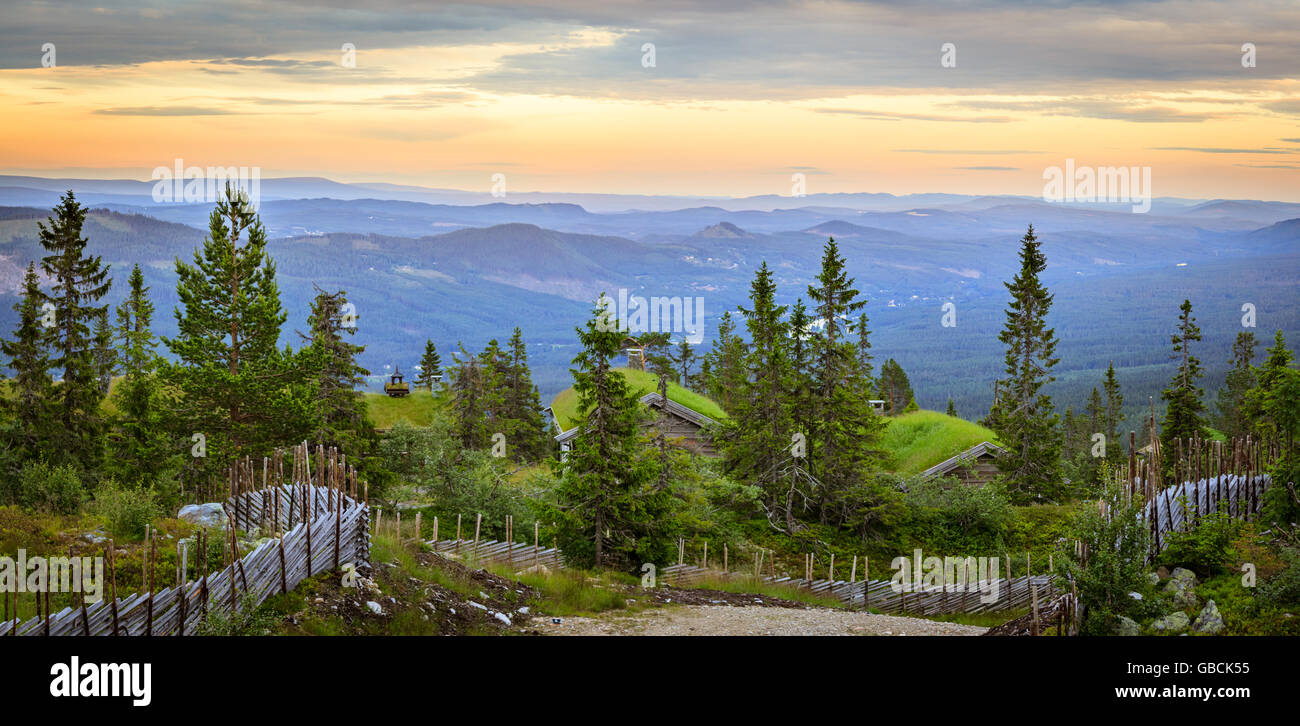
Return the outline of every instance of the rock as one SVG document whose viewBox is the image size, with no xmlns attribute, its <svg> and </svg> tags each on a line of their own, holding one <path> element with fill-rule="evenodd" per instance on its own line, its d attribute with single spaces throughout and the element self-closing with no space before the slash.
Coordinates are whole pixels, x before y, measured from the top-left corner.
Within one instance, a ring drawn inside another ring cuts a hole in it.
<svg viewBox="0 0 1300 726">
<path fill-rule="evenodd" d="M 1183 568 L 1175 568 L 1165 587 L 1165 592 L 1172 594 L 1172 600 L 1175 606 L 1181 608 L 1194 608 L 1199 606 L 1199 598 L 1195 592 L 1196 578 L 1194 573 Z"/>
<path fill-rule="evenodd" d="M 221 503 L 206 503 L 204 504 L 193 504 L 182 507 L 178 513 L 177 518 L 205 528 L 224 528 L 228 519 Z"/>
<path fill-rule="evenodd" d="M 1162 580 L 1168 578 L 1170 573 L 1166 567 L 1162 565 L 1157 568 L 1156 573 L 1158 578 Z"/>
<path fill-rule="evenodd" d="M 508 626 L 512 625 L 511 619 L 503 613 L 497 612 L 493 616 Z"/>
<path fill-rule="evenodd" d="M 1179 632 L 1187 628 L 1190 623 L 1190 618 L 1185 612 L 1177 611 L 1156 620 L 1152 624 L 1152 628 L 1157 631 L 1174 633 Z"/>
<path fill-rule="evenodd" d="M 481 604 L 474 601 L 466 601 L 470 606 L 478 608 L 486 611 L 488 608 Z"/>
<path fill-rule="evenodd" d="M 367 601 L 366 605 L 374 615 L 383 615 L 384 613 L 382 606 L 378 602 L 372 601 Z"/>
<path fill-rule="evenodd" d="M 1224 627 L 1224 622 L 1215 602 L 1213 600 L 1209 600 L 1199 614 L 1192 626 L 1193 630 L 1200 633 L 1213 634 L 1220 632 Z"/>
<path fill-rule="evenodd" d="M 1130 597 L 1136 600 L 1143 600 L 1143 596 L 1139 593 L 1134 591 L 1128 593 Z"/>
<path fill-rule="evenodd" d="M 1136 636 L 1140 634 L 1140 627 L 1136 621 L 1124 616 L 1119 616 L 1116 622 L 1114 630 L 1114 635 L 1125 636 Z"/>
<path fill-rule="evenodd" d="M 1147 578 L 1152 586 L 1158 585 L 1161 579 L 1159 574 L 1155 572 L 1151 572 L 1153 573 L 1148 573 Z"/>
<path fill-rule="evenodd" d="M 526 615 L 530 614 L 530 608 L 527 606 L 523 606 L 519 608 L 517 612 L 521 614 Z"/>
<path fill-rule="evenodd" d="M 551 572 L 547 566 L 539 563 L 539 564 L 531 566 L 517 572 L 516 575 L 531 574 L 540 574 L 546 576 L 550 576 Z"/>
</svg>

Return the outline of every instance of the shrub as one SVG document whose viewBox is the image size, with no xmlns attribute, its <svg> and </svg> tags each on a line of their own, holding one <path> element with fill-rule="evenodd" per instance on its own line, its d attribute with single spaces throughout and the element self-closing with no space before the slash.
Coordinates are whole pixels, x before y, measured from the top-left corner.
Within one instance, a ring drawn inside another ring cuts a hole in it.
<svg viewBox="0 0 1300 726">
<path fill-rule="evenodd" d="M 1300 603 L 1300 551 L 1291 548 L 1283 551 L 1283 558 L 1286 563 L 1286 568 L 1269 578 L 1258 588 L 1256 596 L 1263 605 L 1278 607 Z"/>
<path fill-rule="evenodd" d="M 113 479 L 101 484 L 95 495 L 94 510 L 105 519 L 109 530 L 114 536 L 138 539 L 144 537 L 145 527 L 162 513 L 161 507 L 157 504 L 157 495 L 152 486 L 145 488 L 128 488 L 119 486 Z"/>
<path fill-rule="evenodd" d="M 1072 538 L 1087 545 L 1088 557 L 1085 565 L 1075 554 L 1072 541 L 1057 549 L 1056 564 L 1058 574 L 1073 579 L 1076 584 L 1084 618 L 1082 630 L 1085 634 L 1102 635 L 1110 633 L 1118 616 L 1124 615 L 1136 619 L 1149 614 L 1155 603 L 1153 588 L 1146 579 L 1145 557 L 1148 551 L 1149 532 L 1145 522 L 1138 517 L 1138 507 L 1124 504 L 1122 497 L 1110 496 L 1109 516 L 1103 516 L 1097 507 L 1085 507 L 1073 519 L 1070 527 Z M 1141 593 L 1144 599 L 1138 600 L 1130 596 L 1131 591 Z"/>
<path fill-rule="evenodd" d="M 1183 566 L 1204 577 L 1212 576 L 1226 571 L 1233 566 L 1235 557 L 1231 546 L 1238 537 L 1242 528 L 1241 522 L 1220 511 L 1203 516 L 1199 525 L 1190 530 L 1169 532 L 1165 536 L 1167 545 L 1159 559 L 1166 564 Z"/>
<path fill-rule="evenodd" d="M 244 594 L 236 611 L 229 613 L 212 610 L 198 623 L 197 634 L 203 636 L 261 636 L 270 634 L 277 621 L 277 617 L 271 608 L 259 608 L 253 594 Z"/>
<path fill-rule="evenodd" d="M 0 495 L 6 501 L 24 508 L 52 514 L 73 514 L 79 509 L 84 491 L 82 482 L 76 470 L 68 465 L 55 467 L 43 462 L 32 462 L 25 465 L 15 478 L 0 478 Z"/>
<path fill-rule="evenodd" d="M 993 547 L 1003 540 L 1015 516 L 1004 488 L 999 483 L 993 482 L 981 487 L 963 485 L 947 479 L 920 479 L 909 482 L 906 502 L 911 510 L 914 523 L 927 533 L 926 539 L 934 546 L 943 546 L 962 550 Z"/>
</svg>

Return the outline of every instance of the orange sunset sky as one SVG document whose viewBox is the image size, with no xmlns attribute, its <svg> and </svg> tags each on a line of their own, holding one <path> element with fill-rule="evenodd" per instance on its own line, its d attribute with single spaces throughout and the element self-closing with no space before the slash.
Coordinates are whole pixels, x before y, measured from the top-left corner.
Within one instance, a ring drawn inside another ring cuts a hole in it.
<svg viewBox="0 0 1300 726">
<path fill-rule="evenodd" d="M 506 173 L 510 190 L 736 196 L 791 193 L 791 174 L 805 173 L 808 192 L 922 192 L 1042 194 L 1044 168 L 1056 165 L 1151 166 L 1154 196 L 1300 201 L 1300 2 L 1119 2 L 1065 3 L 967 2 L 624 3 L 508 2 L 471 5 L 379 1 L 363 3 L 40 3 L 6 9 L 0 55 L 0 174 L 148 179 L 152 169 L 182 159 L 188 165 L 259 166 L 263 177 L 304 176 L 486 191 L 494 173 Z M 943 44 L 953 43 L 955 67 L 943 67 Z M 1254 67 L 1243 66 L 1245 43 L 1254 44 Z M 356 47 L 355 67 L 347 67 L 343 44 Z M 43 65 L 45 43 L 54 44 L 53 68 Z"/>
</svg>

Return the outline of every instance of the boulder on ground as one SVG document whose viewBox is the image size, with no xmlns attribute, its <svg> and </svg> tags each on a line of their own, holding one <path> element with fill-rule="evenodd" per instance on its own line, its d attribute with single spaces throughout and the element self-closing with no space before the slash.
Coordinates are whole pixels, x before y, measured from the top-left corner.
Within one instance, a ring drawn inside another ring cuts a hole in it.
<svg viewBox="0 0 1300 726">
<path fill-rule="evenodd" d="M 222 504 L 218 503 L 189 504 L 181 508 L 177 516 L 180 519 L 205 528 L 225 528 L 227 517 Z"/>
<path fill-rule="evenodd" d="M 1224 622 L 1215 602 L 1213 600 L 1209 600 L 1199 614 L 1192 626 L 1193 630 L 1200 633 L 1213 634 L 1220 632 L 1224 627 Z"/>
<path fill-rule="evenodd" d="M 1140 634 L 1140 627 L 1136 621 L 1124 616 L 1118 616 L 1114 629 L 1114 634 L 1121 636 L 1136 636 Z"/>
<path fill-rule="evenodd" d="M 539 564 L 531 566 L 517 572 L 516 575 L 533 574 L 540 574 L 548 577 L 551 573 L 549 568 L 543 564 Z"/>
<path fill-rule="evenodd" d="M 1172 594 L 1172 599 L 1175 606 L 1181 608 L 1194 608 L 1199 606 L 1199 599 L 1195 592 L 1196 578 L 1195 573 L 1180 567 L 1174 570 L 1164 589 L 1168 593 Z"/>
<path fill-rule="evenodd" d="M 1152 624 L 1152 628 L 1157 631 L 1174 633 L 1183 631 L 1190 625 L 1190 619 L 1188 615 L 1181 611 L 1176 611 L 1156 620 Z"/>
</svg>

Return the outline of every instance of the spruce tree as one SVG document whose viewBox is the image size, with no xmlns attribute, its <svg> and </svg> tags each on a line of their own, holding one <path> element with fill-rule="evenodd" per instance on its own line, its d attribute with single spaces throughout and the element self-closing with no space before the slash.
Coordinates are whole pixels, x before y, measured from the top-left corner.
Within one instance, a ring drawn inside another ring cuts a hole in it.
<svg viewBox="0 0 1300 726">
<path fill-rule="evenodd" d="M 1162 391 L 1161 397 L 1167 404 L 1160 435 L 1161 447 L 1163 451 L 1163 467 L 1172 482 L 1178 460 L 1179 448 L 1178 441 L 1200 434 L 1205 426 L 1202 415 L 1205 409 L 1201 399 L 1203 393 L 1196 383 L 1203 375 L 1199 361 L 1191 352 L 1191 343 L 1201 340 L 1201 332 L 1192 313 L 1190 300 L 1185 300 L 1181 306 L 1177 331 L 1171 337 L 1173 352 L 1171 358 L 1179 361 L 1178 368 L 1168 387 Z"/>
<path fill-rule="evenodd" d="M 160 361 L 157 352 L 158 341 L 151 329 L 154 309 L 138 263 L 133 268 L 128 281 L 129 289 L 127 296 L 116 308 L 116 358 L 122 379 L 112 398 L 118 413 L 109 435 L 109 442 L 113 455 L 107 462 L 107 470 L 123 484 L 160 485 L 169 480 L 178 465 L 178 451 L 165 431 L 162 418 L 160 385 L 157 374 Z"/>
<path fill-rule="evenodd" d="M 683 336 L 679 341 L 676 349 L 670 360 L 676 367 L 676 376 L 679 383 L 685 387 L 691 387 L 691 366 L 697 357 L 687 338 Z"/>
<path fill-rule="evenodd" d="M 450 369 L 452 401 L 451 405 L 454 428 L 462 446 L 469 449 L 482 449 L 490 444 L 489 418 L 488 409 L 492 406 L 488 400 L 485 378 L 491 372 L 484 370 L 481 357 L 470 353 L 459 342 L 457 352 L 453 355 L 456 365 Z"/>
<path fill-rule="evenodd" d="M 101 258 L 86 254 L 87 240 L 81 234 L 87 211 L 69 190 L 55 209 L 48 225 L 38 222 L 40 243 L 48 253 L 41 261 L 41 269 L 52 282 L 51 291 L 43 298 L 54 306 L 54 325 L 46 331 L 53 369 L 61 373 L 61 382 L 54 390 L 54 416 L 58 424 L 52 432 L 48 452 L 52 461 L 75 464 L 84 469 L 95 469 L 102 451 L 103 422 L 99 407 L 104 395 L 101 385 L 101 366 L 96 357 L 96 342 L 92 327 L 106 315 L 108 306 L 95 304 L 110 290 L 109 267 L 103 264 Z"/>
<path fill-rule="evenodd" d="M 812 363 L 813 405 L 812 434 L 809 438 L 810 468 L 822 485 L 816 495 L 820 520 L 824 525 L 834 519 L 841 524 L 849 512 L 858 510 L 847 501 L 861 494 L 858 490 L 882 454 L 875 447 L 883 432 L 885 421 L 876 416 L 870 405 L 869 377 L 864 369 L 859 351 L 869 348 L 866 329 L 858 330 L 850 319 L 866 305 L 846 270 L 845 261 L 832 237 L 825 245 L 820 272 L 808 289 L 809 298 L 814 304 L 812 312 L 820 328 L 812 338 Z M 861 339 L 856 344 L 848 337 L 856 331 Z M 863 315 L 860 320 L 864 327 L 867 319 Z"/>
<path fill-rule="evenodd" d="M 717 336 L 713 348 L 706 356 L 709 373 L 707 392 L 725 411 L 730 411 L 738 403 L 738 396 L 745 379 L 745 359 L 747 355 L 747 344 L 736 332 L 735 321 L 730 311 L 725 311 L 720 318 Z"/>
<path fill-rule="evenodd" d="M 504 421 L 503 426 L 507 439 L 508 455 L 519 461 L 538 461 L 550 453 L 552 440 L 546 435 L 546 425 L 541 413 L 542 407 L 538 390 L 532 381 L 527 359 L 527 352 L 521 329 L 516 326 L 508 343 L 502 389 L 504 399 L 503 412 Z"/>
<path fill-rule="evenodd" d="M 420 360 L 420 372 L 414 382 L 417 387 L 421 387 L 432 392 L 434 384 L 441 380 L 442 373 L 440 357 L 433 342 L 430 338 L 426 343 L 425 350 Z"/>
<path fill-rule="evenodd" d="M 22 295 L 13 307 L 18 314 L 18 324 L 12 340 L 0 341 L 0 348 L 13 375 L 9 383 L 9 395 L 0 398 L 0 405 L 5 413 L 4 420 L 9 426 L 5 436 L 8 450 L 8 465 L 17 469 L 27 462 L 47 458 L 53 441 L 54 417 L 54 385 L 50 375 L 50 361 L 46 344 L 47 334 L 42 324 L 43 316 L 42 305 L 45 299 L 33 264 L 29 264 L 24 279 Z M 14 476 L 16 471 L 7 471 L 3 475 Z"/>
<path fill-rule="evenodd" d="M 751 340 L 744 364 L 743 388 L 736 393 L 734 410 L 724 424 L 723 447 L 729 472 L 739 481 L 762 488 L 769 517 L 780 511 L 786 521 L 777 524 L 789 532 L 793 530 L 793 513 L 784 501 L 787 488 L 778 479 L 778 468 L 790 458 L 793 424 L 786 394 L 791 382 L 791 368 L 788 354 L 789 336 L 784 316 L 787 308 L 775 303 L 776 287 L 770 270 L 764 261 L 751 284 L 751 309 L 740 309 Z"/>
<path fill-rule="evenodd" d="M 367 416 L 365 400 L 361 390 L 369 371 L 357 364 L 357 356 L 364 352 L 365 346 L 350 343 L 342 336 L 356 334 L 356 315 L 347 311 L 348 303 L 345 291 L 329 293 L 316 286 L 317 294 L 313 301 L 308 319 L 309 334 L 299 334 L 305 343 L 304 358 L 310 358 L 312 401 L 315 418 L 311 439 L 314 443 L 338 447 L 342 453 L 359 460 L 367 450 L 372 428 Z"/>
<path fill-rule="evenodd" d="M 1005 361 L 1006 379 L 1001 382 L 987 421 L 1006 450 L 998 459 L 999 470 L 1006 477 L 1008 490 L 1015 501 L 1057 501 L 1063 492 L 1060 470 L 1061 435 L 1050 397 L 1042 392 L 1043 386 L 1055 379 L 1049 373 L 1059 361 L 1055 354 L 1056 341 L 1053 329 L 1047 327 L 1046 318 L 1054 298 L 1041 283 L 1039 276 L 1047 264 L 1031 224 L 1021 242 L 1019 271 L 1010 283 L 1004 283 L 1011 296 L 1006 315 L 1006 323 L 998 339 L 1006 346 Z"/>
<path fill-rule="evenodd" d="M 946 415 L 954 417 L 958 417 L 957 411 L 956 411 L 953 399 L 950 395 L 948 401 L 946 411 Z"/>
<path fill-rule="evenodd" d="M 889 358 L 882 366 L 877 385 L 876 394 L 878 398 L 885 401 L 885 414 L 893 416 L 901 415 L 914 399 L 914 393 L 908 377 L 902 367 L 893 358 Z"/>
<path fill-rule="evenodd" d="M 178 360 L 165 366 L 164 377 L 181 391 L 172 411 L 174 431 L 186 440 L 203 438 L 209 474 L 220 470 L 237 457 L 266 455 L 272 448 L 303 440 L 313 432 L 315 418 L 309 381 L 313 373 L 306 358 L 289 348 L 277 349 L 281 328 L 287 317 L 281 304 L 274 263 L 267 252 L 265 230 L 244 193 L 229 185 L 209 217 L 209 233 L 189 264 L 176 260 L 177 290 L 181 306 L 174 310 L 179 335 L 162 339 Z"/>
<path fill-rule="evenodd" d="M 1106 436 L 1107 454 L 1108 458 L 1112 456 L 1112 447 L 1116 447 L 1113 452 L 1118 453 L 1122 444 L 1120 440 L 1121 436 L 1120 425 L 1125 419 L 1123 412 L 1123 398 L 1112 361 L 1109 365 L 1103 381 L 1103 385 L 1105 400 L 1102 418 L 1104 422 L 1104 432 Z"/>
<path fill-rule="evenodd" d="M 1233 345 L 1229 371 L 1226 375 L 1224 387 L 1218 391 L 1216 407 L 1218 411 L 1217 426 L 1222 433 L 1230 439 L 1245 436 L 1250 430 L 1249 422 L 1245 415 L 1244 407 L 1246 394 L 1255 384 L 1255 375 L 1252 367 L 1257 343 L 1254 333 L 1250 331 L 1243 331 L 1238 333 Z"/>
<path fill-rule="evenodd" d="M 1293 354 L 1286 346 L 1282 330 L 1277 330 L 1275 336 L 1274 345 L 1266 350 L 1266 357 L 1262 365 L 1253 369 L 1256 384 L 1244 397 L 1243 412 L 1253 431 L 1264 436 L 1276 434 L 1282 427 L 1272 414 L 1267 404 L 1292 362 Z"/>
<path fill-rule="evenodd" d="M 577 330 L 582 349 L 573 362 L 574 391 L 578 394 L 578 408 L 585 413 L 581 431 L 561 466 L 559 482 L 555 488 L 557 537 L 567 560 L 583 566 L 608 567 L 631 570 L 643 562 L 661 560 L 667 553 L 669 534 L 665 526 L 667 512 L 671 504 L 671 492 L 658 488 L 654 460 L 648 457 L 642 440 L 641 424 L 644 414 L 636 392 L 622 375 L 613 370 L 612 363 L 622 350 L 624 334 L 598 322 L 604 309 L 599 301 L 585 327 Z"/>
</svg>

